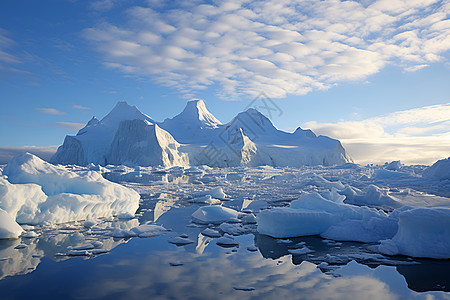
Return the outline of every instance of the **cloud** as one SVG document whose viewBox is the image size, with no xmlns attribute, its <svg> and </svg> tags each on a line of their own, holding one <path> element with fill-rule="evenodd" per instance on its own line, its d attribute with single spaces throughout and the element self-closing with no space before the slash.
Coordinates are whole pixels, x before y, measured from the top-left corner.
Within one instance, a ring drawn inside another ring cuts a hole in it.
<svg viewBox="0 0 450 300">
<path fill-rule="evenodd" d="M 270 97 L 283 97 L 289 94 L 302 95 L 314 90 L 326 89 L 342 81 L 363 80 L 389 64 L 401 66 L 407 71 L 416 71 L 442 59 L 450 48 L 450 28 L 447 16 L 450 10 L 450 1 L 427 0 L 423 1 L 383 0 L 359 3 L 353 1 L 317 0 L 299 1 L 271 1 L 224 0 L 206 4 L 198 3 L 190 5 L 180 2 L 172 6 L 166 6 L 160 2 L 147 1 L 148 5 L 130 7 L 125 14 L 126 22 L 121 24 L 117 21 L 105 22 L 84 30 L 84 35 L 103 56 L 103 64 L 107 67 L 131 75 L 151 78 L 155 83 L 176 88 L 182 93 L 194 93 L 212 85 L 217 88 L 217 94 L 224 98 L 235 98 L 239 96 L 255 96 L 264 90 Z M 112 1 L 101 1 L 107 4 Z"/>
<path fill-rule="evenodd" d="M 53 124 L 59 127 L 60 127 L 74 131 L 78 131 L 79 130 L 85 126 L 86 125 L 81 123 L 65 122 L 54 122 Z"/>
<path fill-rule="evenodd" d="M 23 61 L 15 54 L 13 54 L 12 48 L 16 43 L 9 37 L 10 33 L 4 29 L 0 28 L 0 71 L 6 70 L 7 73 L 28 74 L 28 72 L 13 67 L 13 65 L 19 64 Z"/>
<path fill-rule="evenodd" d="M 382 163 L 389 161 L 401 159 L 403 163 L 416 164 L 430 164 L 438 160 L 450 156 L 450 103 L 400 111 L 360 121 L 353 121 L 330 123 L 306 122 L 303 127 L 312 129 L 316 133 L 339 139 L 355 161 L 362 164 L 373 163 Z"/>
<path fill-rule="evenodd" d="M 9 147 L 0 147 L 0 164 L 4 164 L 17 155 L 22 154 L 28 152 L 38 156 L 43 159 L 48 161 L 56 152 L 58 146 L 48 146 L 44 147 L 30 146 L 11 146 Z"/>
<path fill-rule="evenodd" d="M 66 114 L 66 113 L 53 108 L 35 108 L 35 110 L 39 112 L 44 114 L 57 115 L 62 115 Z"/>
<path fill-rule="evenodd" d="M 91 108 L 79 105 L 73 105 L 72 107 L 76 109 L 83 110 L 90 110 Z"/>
</svg>

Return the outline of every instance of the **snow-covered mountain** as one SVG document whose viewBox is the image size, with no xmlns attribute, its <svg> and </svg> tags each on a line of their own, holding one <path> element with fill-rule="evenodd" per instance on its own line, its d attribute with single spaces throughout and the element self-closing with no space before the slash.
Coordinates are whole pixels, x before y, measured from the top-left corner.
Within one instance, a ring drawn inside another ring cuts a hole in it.
<svg viewBox="0 0 450 300">
<path fill-rule="evenodd" d="M 277 129 L 270 120 L 258 111 L 252 108 L 240 113 L 227 124 L 223 124 L 209 112 L 201 99 L 188 102 L 185 108 L 179 115 L 161 122 L 156 122 L 133 106 L 129 105 L 125 102 L 119 102 L 109 114 L 100 121 L 94 117 L 74 136 L 67 136 L 50 162 L 56 163 L 85 165 L 91 163 L 103 165 L 110 164 L 119 164 L 149 166 L 160 165 L 166 167 L 196 165 L 206 165 L 223 167 L 232 166 L 257 166 L 261 165 L 284 166 L 325 165 L 338 165 L 352 161 L 339 141 L 325 136 L 317 136 L 310 130 L 304 130 L 299 127 L 295 132 L 289 133 Z"/>
<path fill-rule="evenodd" d="M 201 100 L 194 100 L 188 102 L 184 110 L 175 117 L 164 120 L 164 122 L 160 123 L 160 127 L 171 133 L 175 138 L 175 139 L 181 143 L 186 143 L 186 144 L 203 142 L 211 139 L 212 136 L 216 129 L 220 127 L 223 124 L 211 114 L 207 109 L 204 102 Z"/>
<path fill-rule="evenodd" d="M 78 132 L 76 136 L 66 136 L 63 145 L 59 147 L 57 151 L 51 160 L 52 163 L 71 164 L 85 165 L 89 163 L 99 164 L 103 165 L 106 164 L 106 155 L 108 152 L 112 141 L 121 122 L 125 120 L 132 120 L 136 119 L 145 120 L 153 123 L 154 121 L 148 116 L 139 111 L 136 106 L 131 106 L 124 102 L 118 102 L 111 112 L 100 121 L 95 116 Z"/>
<path fill-rule="evenodd" d="M 136 119 L 132 120 L 125 120 L 121 122 L 113 140 L 111 144 L 110 149 L 106 157 L 106 161 L 110 164 L 116 164 L 148 166 L 155 166 L 159 165 L 167 167 L 178 166 L 189 166 L 189 161 L 186 153 L 179 153 L 177 149 L 181 146 L 168 132 L 160 128 L 157 124 L 153 124 L 146 120 Z"/>
</svg>

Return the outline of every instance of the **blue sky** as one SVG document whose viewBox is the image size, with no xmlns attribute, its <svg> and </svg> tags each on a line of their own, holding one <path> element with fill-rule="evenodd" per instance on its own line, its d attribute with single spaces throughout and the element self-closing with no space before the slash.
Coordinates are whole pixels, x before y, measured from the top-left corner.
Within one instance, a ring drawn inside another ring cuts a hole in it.
<svg viewBox="0 0 450 300">
<path fill-rule="evenodd" d="M 203 98 L 209 110 L 224 123 L 244 109 L 261 91 L 272 98 L 283 112 L 281 116 L 273 116 L 273 122 L 280 129 L 292 131 L 299 126 L 340 139 L 357 162 L 366 163 L 400 159 L 408 163 L 429 163 L 450 155 L 450 67 L 449 62 L 450 36 L 450 1 L 423 0 L 337 1 L 194 1 L 184 2 L 104 0 L 100 1 L 63 0 L 29 1 L 0 1 L 0 146 L 48 146 L 61 144 L 66 134 L 73 134 L 94 115 L 101 119 L 120 99 L 133 104 L 159 122 L 180 112 L 188 99 Z"/>
</svg>

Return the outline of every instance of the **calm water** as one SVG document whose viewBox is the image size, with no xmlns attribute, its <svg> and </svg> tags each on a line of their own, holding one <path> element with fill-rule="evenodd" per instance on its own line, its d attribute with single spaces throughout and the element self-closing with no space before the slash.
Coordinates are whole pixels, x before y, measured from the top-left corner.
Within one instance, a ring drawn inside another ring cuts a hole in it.
<svg viewBox="0 0 450 300">
<path fill-rule="evenodd" d="M 426 260 L 415 260 L 404 257 L 388 257 L 372 252 L 369 245 L 357 243 L 338 243 L 314 237 L 279 240 L 254 233 L 255 227 L 249 226 L 244 234 L 234 237 L 240 246 L 222 247 L 216 244 L 216 239 L 200 234 L 207 227 L 191 223 L 190 215 L 200 206 L 191 204 L 170 193 L 162 194 L 144 193 L 138 219 L 124 221 L 108 219 L 101 222 L 95 230 L 86 228 L 76 223 L 55 228 L 34 228 L 39 233 L 39 237 L 0 242 L 0 299 L 276 299 L 450 299 L 450 261 Z M 151 220 L 172 230 L 159 236 L 148 238 L 117 239 L 106 235 L 113 228 L 128 229 Z M 79 257 L 67 256 L 67 250 L 94 242 L 101 242 L 101 252 L 108 253 Z M 185 234 L 193 243 L 181 246 L 169 243 L 168 239 Z M 293 255 L 288 251 L 300 248 L 304 245 L 313 250 L 311 254 Z M 231 201 L 224 205 L 237 208 L 243 203 Z"/>
</svg>

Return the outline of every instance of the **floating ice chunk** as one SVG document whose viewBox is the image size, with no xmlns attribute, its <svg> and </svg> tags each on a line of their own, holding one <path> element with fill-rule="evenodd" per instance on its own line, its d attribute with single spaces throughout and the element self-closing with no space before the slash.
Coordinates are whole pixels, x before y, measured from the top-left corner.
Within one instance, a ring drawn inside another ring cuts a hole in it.
<svg viewBox="0 0 450 300">
<path fill-rule="evenodd" d="M 174 244 L 178 246 L 186 245 L 194 243 L 194 241 L 189 239 L 189 238 L 179 236 L 177 237 L 173 237 L 169 239 L 168 238 L 168 242 Z"/>
<path fill-rule="evenodd" d="M 270 205 L 267 201 L 263 200 L 252 200 L 246 207 L 242 207 L 248 211 L 257 212 L 270 206 Z"/>
<path fill-rule="evenodd" d="M 389 179 L 403 177 L 411 177 L 411 174 L 407 172 L 400 171 L 396 171 L 384 169 L 378 169 L 374 171 L 374 175 L 373 177 L 377 179 Z"/>
<path fill-rule="evenodd" d="M 141 225 L 137 227 L 131 228 L 133 229 L 129 230 L 139 237 L 144 238 L 157 236 L 167 231 L 168 230 L 163 227 L 158 225 L 148 224 L 146 225 Z"/>
<path fill-rule="evenodd" d="M 88 244 L 75 247 L 71 247 L 70 250 L 90 250 L 95 248 L 96 247 L 92 244 L 90 243 Z"/>
<path fill-rule="evenodd" d="M 338 221 L 339 217 L 324 211 L 316 211 L 300 209 L 286 208 L 274 208 L 269 210 L 265 210 L 259 213 L 257 217 L 258 225 L 257 229 L 259 233 L 271 236 L 277 238 L 283 238 L 303 236 L 314 235 L 318 235 L 327 230 L 330 226 Z"/>
<path fill-rule="evenodd" d="M 236 219 L 239 217 L 239 212 L 236 211 L 230 208 L 225 207 L 221 206 L 204 206 L 206 207 L 201 207 L 195 211 L 192 215 L 193 221 L 202 224 L 220 224 L 224 222 L 233 222 L 235 221 L 240 222 Z"/>
<path fill-rule="evenodd" d="M 192 195 L 194 198 L 203 196 L 208 195 L 209 195 L 213 198 L 219 199 L 221 200 L 225 200 L 227 196 L 221 187 L 219 187 L 211 190 L 199 192 Z"/>
<path fill-rule="evenodd" d="M 211 195 L 206 195 L 198 197 L 189 200 L 189 202 L 198 203 L 200 203 L 212 205 L 220 204 L 221 202 L 221 200 L 213 198 Z"/>
<path fill-rule="evenodd" d="M 243 226 L 240 224 L 235 224 L 237 223 L 232 224 L 228 223 L 222 223 L 219 227 L 223 232 L 236 236 L 244 234 L 251 232 L 251 229 L 247 226 Z"/>
<path fill-rule="evenodd" d="M 122 214 L 134 214 L 139 206 L 139 193 L 115 183 L 110 182 L 102 177 L 100 173 L 91 171 L 80 173 L 74 173 L 61 166 L 54 166 L 31 154 L 27 153 L 13 158 L 4 169 L 4 174 L 8 175 L 8 181 L 0 177 L 0 206 L 13 215 L 19 223 L 37 224 L 46 223 L 61 223 L 78 220 L 83 220 Z"/>
<path fill-rule="evenodd" d="M 443 180 L 450 180 L 450 156 L 449 158 L 440 160 L 438 161 L 428 168 L 424 170 L 423 174 L 423 178 L 424 177 L 436 179 Z"/>
<path fill-rule="evenodd" d="M 248 245 L 247 250 L 251 252 L 255 252 L 259 250 L 258 249 L 256 246 L 252 245 L 253 246 L 249 246 Z"/>
<path fill-rule="evenodd" d="M 111 236 L 115 238 L 129 238 L 137 236 L 137 235 L 135 232 L 127 230 L 124 230 L 117 228 L 111 232 L 107 234 L 107 235 Z"/>
<path fill-rule="evenodd" d="M 253 287 L 242 287 L 234 286 L 233 289 L 241 291 L 252 291 L 256 289 Z"/>
<path fill-rule="evenodd" d="M 331 188 L 331 190 L 328 190 L 321 193 L 321 196 L 327 199 L 337 203 L 343 203 L 346 198 L 347 197 L 342 194 L 338 193 L 339 192 L 335 189 L 337 188 Z"/>
<path fill-rule="evenodd" d="M 440 207 L 438 208 L 416 208 L 404 211 L 399 214 L 398 230 L 393 239 L 383 240 L 379 246 L 380 252 L 390 255 L 394 255 L 401 254 L 416 257 L 424 257 L 442 259 L 446 259 L 450 258 L 450 208 L 446 207 Z"/>
<path fill-rule="evenodd" d="M 23 238 L 34 238 L 39 236 L 36 232 L 32 231 L 29 231 L 24 233 L 20 236 Z"/>
<path fill-rule="evenodd" d="M 225 235 L 221 237 L 216 240 L 216 244 L 220 246 L 227 247 L 233 247 L 239 245 L 239 244 L 235 239 L 234 241 L 233 237 L 227 234 L 225 234 Z"/>
<path fill-rule="evenodd" d="M 256 218 L 254 214 L 250 213 L 249 214 L 245 214 L 241 219 L 242 223 L 245 224 L 256 224 Z"/>
<path fill-rule="evenodd" d="M 385 168 L 387 170 L 397 171 L 401 169 L 402 167 L 402 165 L 400 161 L 393 161 L 388 164 L 387 165 Z"/>
<path fill-rule="evenodd" d="M 294 255 L 302 255 L 314 252 L 314 251 L 305 246 L 301 247 L 303 248 L 295 249 L 289 249 L 288 252 Z"/>
<path fill-rule="evenodd" d="M 345 188 L 345 186 L 339 181 L 329 181 L 321 176 L 319 175 L 314 175 L 311 179 L 315 185 L 319 186 L 320 187 L 328 188 L 329 189 L 334 188 L 337 190 L 341 190 Z"/>
<path fill-rule="evenodd" d="M 363 205 L 371 207 L 382 208 L 382 209 L 391 210 L 401 207 L 402 205 L 400 202 L 400 200 L 390 195 L 387 189 L 382 189 L 374 185 L 369 185 L 365 194 L 361 195 L 347 196 L 345 203 L 361 206 Z"/>
<path fill-rule="evenodd" d="M 392 237 L 397 229 L 396 214 L 389 216 L 385 213 L 372 208 L 336 203 L 325 199 L 317 193 L 303 193 L 299 199 L 291 202 L 291 207 L 275 208 L 263 211 L 257 216 L 258 226 L 258 232 L 277 238 L 282 238 L 313 235 L 319 235 L 336 240 L 349 240 L 366 242 L 370 242 Z"/>
<path fill-rule="evenodd" d="M 223 236 L 219 232 L 215 230 L 210 228 L 207 228 L 201 232 L 204 236 L 215 238 Z"/>
<path fill-rule="evenodd" d="M 89 256 L 93 253 L 92 252 L 85 250 L 69 250 L 66 254 L 66 255 L 71 256 Z"/>
<path fill-rule="evenodd" d="M 0 239 L 15 239 L 19 237 L 23 231 L 22 227 L 18 224 L 16 222 L 7 212 L 2 209 L 0 209 Z"/>
</svg>

